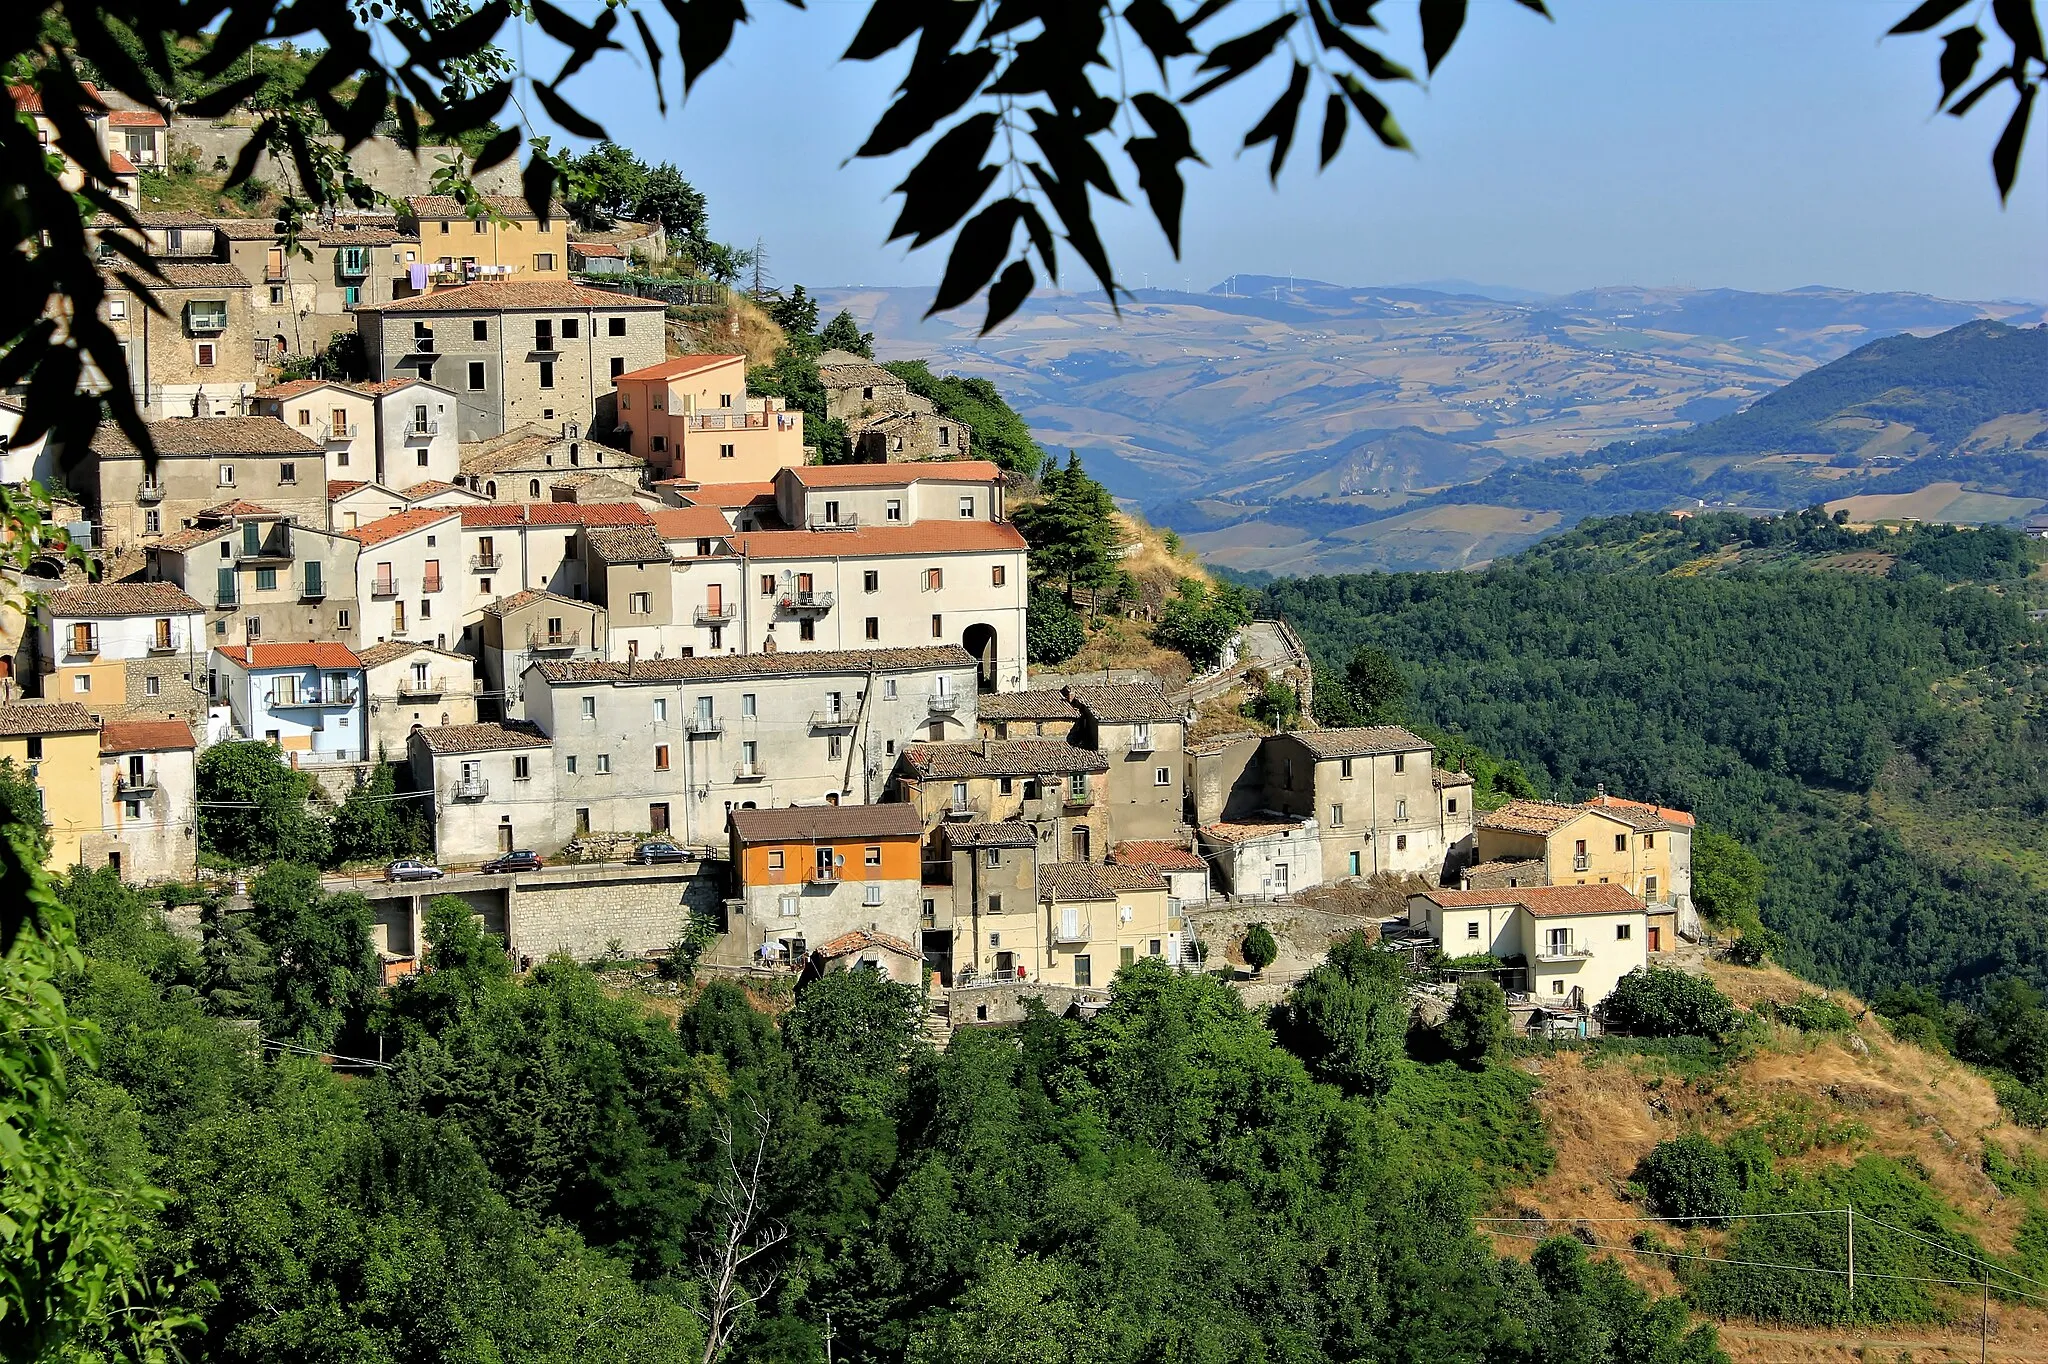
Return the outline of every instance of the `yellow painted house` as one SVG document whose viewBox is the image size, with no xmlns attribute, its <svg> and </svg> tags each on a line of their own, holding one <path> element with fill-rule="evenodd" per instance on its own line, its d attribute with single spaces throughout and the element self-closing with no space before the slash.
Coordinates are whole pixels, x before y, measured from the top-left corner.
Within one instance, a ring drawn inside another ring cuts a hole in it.
<svg viewBox="0 0 2048 1364">
<path fill-rule="evenodd" d="M 567 280 L 567 214 L 561 204 L 554 204 L 549 221 L 543 224 L 520 195 L 485 195 L 485 200 L 498 217 L 470 218 L 464 206 L 452 196 L 422 195 L 411 199 L 411 219 L 416 225 L 429 284 L 436 288 L 506 278 Z"/>
<path fill-rule="evenodd" d="M 1045 911 L 1049 943 L 1045 980 L 1085 988 L 1107 988 L 1118 969 L 1142 957 L 1157 957 L 1172 963 L 1180 962 L 1182 920 L 1172 909 L 1167 881 L 1155 867 L 1107 865 L 1083 862 L 1040 863 L 1038 894 Z"/>
<path fill-rule="evenodd" d="M 0 760 L 10 761 L 16 773 L 25 773 L 39 791 L 51 848 L 46 865 L 53 870 L 67 870 L 80 862 L 81 836 L 98 833 L 102 827 L 99 722 L 83 705 L 73 702 L 23 702 L 0 705 Z"/>
<path fill-rule="evenodd" d="M 1466 872 L 1465 881 L 1475 890 L 1501 885 L 1619 885 L 1649 905 L 1648 950 L 1654 953 L 1672 949 L 1679 912 L 1689 907 L 1692 816 L 1681 812 L 1603 797 L 1580 806 L 1519 799 L 1481 815 L 1476 822 L 1477 863 Z"/>
</svg>

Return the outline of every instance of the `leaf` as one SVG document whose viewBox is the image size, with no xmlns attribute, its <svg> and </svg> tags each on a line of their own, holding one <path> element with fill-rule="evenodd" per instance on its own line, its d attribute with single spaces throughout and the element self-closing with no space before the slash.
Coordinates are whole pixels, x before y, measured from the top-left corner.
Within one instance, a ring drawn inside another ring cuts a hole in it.
<svg viewBox="0 0 2048 1364">
<path fill-rule="evenodd" d="M 1327 99 L 1320 154 L 1320 167 L 1326 168 L 1337 155 L 1341 147 L 1348 124 L 1348 106 L 1342 95 L 1333 92 Z"/>
<path fill-rule="evenodd" d="M 1962 7 L 1967 0 L 1924 0 L 1924 2 L 1888 31 L 1888 36 L 1924 32 L 1946 19 Z"/>
<path fill-rule="evenodd" d="M 1548 19 L 1553 19 L 1543 0 L 1516 0 L 1522 6 Z"/>
<path fill-rule="evenodd" d="M 1379 0 L 1329 0 L 1329 8 L 1336 21 L 1347 26 L 1365 28 L 1382 28 L 1371 12 Z"/>
<path fill-rule="evenodd" d="M 179 112 L 188 118 L 211 120 L 218 118 L 243 104 L 265 84 L 268 78 L 263 75 L 252 75 L 230 83 L 179 107 Z"/>
<path fill-rule="evenodd" d="M 1992 0 L 1992 14 L 2000 28 L 2014 44 L 2016 60 L 2025 59 L 2048 62 L 2048 53 L 2044 53 L 2042 33 L 2034 9 L 2033 0 Z"/>
<path fill-rule="evenodd" d="M 525 200 L 544 226 L 551 216 L 553 195 L 558 172 L 552 162 L 535 152 L 529 159 L 523 171 L 522 182 Z"/>
<path fill-rule="evenodd" d="M 1994 149 L 1991 160 L 2002 203 L 2008 200 L 2016 175 L 2032 105 L 2038 88 L 2034 83 L 2027 83 L 2022 88 L 2017 105 Z"/>
<path fill-rule="evenodd" d="M 519 128 L 506 128 L 495 135 L 483 146 L 470 170 L 473 175 L 500 164 L 514 156 L 519 148 L 521 134 Z"/>
<path fill-rule="evenodd" d="M 953 309 L 970 299 L 988 283 L 1008 251 L 1020 216 L 1021 202 L 1014 198 L 1006 198 L 993 203 L 962 226 L 949 255 L 947 269 L 925 317 Z"/>
<path fill-rule="evenodd" d="M 532 85 L 549 117 L 572 135 L 597 140 L 605 138 L 605 132 L 602 126 L 578 111 L 548 85 L 534 80 Z"/>
<path fill-rule="evenodd" d="M 1412 71 L 1362 43 L 1328 19 L 1321 4 L 1311 1 L 1310 14 L 1320 40 L 1325 48 L 1341 51 L 1370 78 L 1377 80 L 1415 81 Z"/>
<path fill-rule="evenodd" d="M 1179 257 L 1181 217 L 1186 189 L 1177 164 L 1184 160 L 1202 161 L 1192 144 L 1185 119 L 1171 102 L 1151 92 L 1141 92 L 1131 101 L 1153 131 L 1154 136 L 1133 138 L 1125 142 L 1125 150 L 1137 170 L 1140 186 L 1175 255 Z"/>
<path fill-rule="evenodd" d="M 1467 0 L 1420 0 L 1419 9 L 1427 71 L 1433 75 L 1439 64 L 1451 49 L 1466 19 Z"/>
<path fill-rule="evenodd" d="M 1224 42 L 1211 50 L 1197 71 L 1220 70 L 1219 74 L 1183 97 L 1182 103 L 1193 103 L 1214 90 L 1238 78 L 1264 61 L 1295 23 L 1299 15 L 1289 13 L 1255 30 Z"/>
<path fill-rule="evenodd" d="M 665 95 L 661 78 L 663 52 L 640 10 L 636 9 L 632 11 L 632 18 L 641 39 L 656 93 L 659 111 L 665 117 L 667 113 Z"/>
<path fill-rule="evenodd" d="M 1197 54 L 1198 50 L 1185 27 L 1164 0 L 1130 0 L 1121 15 L 1155 58 L 1163 75 L 1168 60 L 1173 57 Z"/>
<path fill-rule="evenodd" d="M 1269 165 L 1269 177 L 1275 183 L 1291 146 L 1308 80 L 1309 69 L 1304 63 L 1296 62 L 1287 88 L 1261 119 L 1245 136 L 1244 149 L 1269 141 L 1274 144 Z"/>
<path fill-rule="evenodd" d="M 842 60 L 873 60 L 900 46 L 924 26 L 930 7 L 919 0 L 874 0 L 860 28 L 842 56 Z"/>
<path fill-rule="evenodd" d="M 1060 179 L 1035 162 L 1028 167 L 1058 214 L 1066 230 L 1068 243 L 1090 268 L 1105 291 L 1115 314 L 1121 316 L 1116 298 L 1118 291 L 1110 261 L 1094 224 L 1085 184 Z"/>
<path fill-rule="evenodd" d="M 735 27 L 747 17 L 743 0 L 663 0 L 664 6 L 678 27 L 678 52 L 684 66 L 684 88 L 687 95 L 701 75 L 718 61 L 729 47 Z"/>
<path fill-rule="evenodd" d="M 1033 245 L 1037 251 L 1050 279 L 1056 282 L 1058 278 L 1058 261 L 1055 241 L 1050 227 L 1036 206 L 1027 201 L 1022 206 L 1022 220 Z"/>
<path fill-rule="evenodd" d="M 989 290 L 989 308 L 980 334 L 985 335 L 1013 315 L 1035 285 L 1035 278 L 1028 263 L 1021 259 L 1012 263 Z"/>
<path fill-rule="evenodd" d="M 1998 69 L 1949 108 L 1950 115 L 1959 118 L 1963 116 L 1992 89 L 2017 74 L 2011 65 Z"/>
<path fill-rule="evenodd" d="M 1936 108 L 1940 109 L 1966 81 L 1979 60 L 1984 37 L 1981 31 L 1973 25 L 1952 31 L 1944 37 L 1944 49 L 1939 62 L 1939 70 L 1943 89 Z"/>
<path fill-rule="evenodd" d="M 1388 109 L 1362 83 L 1347 73 L 1338 79 L 1353 106 L 1384 146 L 1412 151 L 1411 145 Z"/>
<path fill-rule="evenodd" d="M 947 57 L 920 70 L 916 65 L 906 77 L 899 98 L 885 111 L 856 155 L 862 157 L 884 156 L 904 148 L 932 129 L 940 120 L 957 111 L 973 97 L 996 66 L 997 56 L 992 50 L 982 49 Z"/>
<path fill-rule="evenodd" d="M 964 119 L 938 139 L 896 189 L 906 200 L 888 239 L 911 235 L 915 246 L 921 246 L 952 228 L 975 204 L 998 174 L 996 166 L 981 164 L 999 124 L 997 114 L 987 110 Z"/>
</svg>

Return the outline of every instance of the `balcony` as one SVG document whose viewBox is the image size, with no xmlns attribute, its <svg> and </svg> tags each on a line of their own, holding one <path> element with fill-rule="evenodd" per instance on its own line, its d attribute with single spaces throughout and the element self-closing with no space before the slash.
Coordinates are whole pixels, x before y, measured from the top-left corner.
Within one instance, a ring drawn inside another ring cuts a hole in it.
<svg viewBox="0 0 2048 1364">
<path fill-rule="evenodd" d="M 217 588 L 214 598 L 216 609 L 230 609 L 236 607 L 239 601 L 238 593 L 233 585 L 225 585 Z"/>
<path fill-rule="evenodd" d="M 1584 872 L 1590 870 L 1590 857 L 1586 855 L 1578 855 L 1573 858 L 1573 871 Z"/>
<path fill-rule="evenodd" d="M 979 816 L 979 810 L 970 802 L 965 803 L 956 801 L 947 806 L 943 813 L 944 818 L 951 821 L 973 821 Z"/>
<path fill-rule="evenodd" d="M 83 634 L 73 631 L 66 636 L 66 654 L 73 657 L 94 656 L 102 650 L 99 633 L 95 630 Z"/>
<path fill-rule="evenodd" d="M 580 646 L 580 631 L 554 632 L 535 630 L 529 630 L 527 637 L 528 649 L 534 651 L 573 650 Z"/>
<path fill-rule="evenodd" d="M 266 702 L 272 709 L 317 708 L 348 708 L 357 704 L 360 693 L 351 687 L 346 689 L 329 689 L 318 691 L 286 692 L 274 689 L 266 694 Z"/>
<path fill-rule="evenodd" d="M 936 715 L 953 715 L 959 710 L 961 703 L 959 695 L 950 693 L 933 693 L 929 699 L 929 712 Z"/>
<path fill-rule="evenodd" d="M 719 626 L 730 623 L 737 617 L 737 606 L 729 605 L 712 606 L 702 605 L 695 608 L 695 621 L 698 625 Z"/>
<path fill-rule="evenodd" d="M 289 531 L 281 526 L 275 535 L 254 544 L 244 541 L 236 543 L 235 562 L 243 565 L 288 562 L 292 559 L 292 544 Z"/>
<path fill-rule="evenodd" d="M 778 609 L 790 612 L 827 612 L 835 605 L 834 592 L 784 591 L 777 599 Z"/>
<path fill-rule="evenodd" d="M 1552 963 L 1580 961 L 1592 958 L 1595 952 L 1589 947 L 1582 947 L 1573 940 L 1567 939 L 1560 941 L 1550 941 L 1540 948 L 1536 954 L 1536 958 L 1539 962 Z"/>
<path fill-rule="evenodd" d="M 338 255 L 338 271 L 344 277 L 363 277 L 369 273 L 369 253 L 367 249 L 353 248 L 343 248 Z"/>
<path fill-rule="evenodd" d="M 495 572 L 504 567 L 505 558 L 495 552 L 473 554 L 469 560 L 472 571 L 485 572 Z"/>
<path fill-rule="evenodd" d="M 853 714 L 839 709 L 830 709 L 812 713 L 810 719 L 810 729 L 826 729 L 849 728 L 855 723 Z"/>
<path fill-rule="evenodd" d="M 373 580 L 371 587 L 371 599 L 388 599 L 395 598 L 399 593 L 399 587 L 394 579 Z"/>
<path fill-rule="evenodd" d="M 765 412 L 736 412 L 704 415 L 691 415 L 686 418 L 686 429 L 692 431 L 713 431 L 755 429 L 768 429 L 770 414 Z"/>
<path fill-rule="evenodd" d="M 1149 753 L 1155 751 L 1155 746 L 1150 729 L 1150 725 L 1134 727 L 1133 735 L 1129 751 L 1133 753 Z"/>
<path fill-rule="evenodd" d="M 723 732 L 723 721 L 716 717 L 695 716 L 686 721 L 686 732 L 692 737 L 715 736 Z"/>
<path fill-rule="evenodd" d="M 195 335 L 212 335 L 224 332 L 227 326 L 227 315 L 224 307 L 218 311 L 203 311 L 195 307 L 187 311 L 187 329 Z"/>
<path fill-rule="evenodd" d="M 480 778 L 463 778 L 456 781 L 451 788 L 451 799 L 463 802 L 477 802 L 488 798 L 490 787 L 488 780 Z"/>
<path fill-rule="evenodd" d="M 174 639 L 159 637 L 151 641 L 146 650 L 147 654 L 154 656 L 166 656 L 180 652 L 179 647 Z"/>
<path fill-rule="evenodd" d="M 300 594 L 301 600 L 323 600 L 327 594 L 323 579 L 316 576 L 308 576 L 302 581 Z"/>
<path fill-rule="evenodd" d="M 435 679 L 421 679 L 409 677 L 400 681 L 397 686 L 397 696 L 402 699 L 425 699 L 438 697 L 444 694 L 446 689 L 443 683 Z"/>
<path fill-rule="evenodd" d="M 766 774 L 757 763 L 740 762 L 734 766 L 734 781 L 750 781 L 763 779 Z"/>
<path fill-rule="evenodd" d="M 812 516 L 808 522 L 808 528 L 813 531 L 858 530 L 858 515 L 848 514 L 836 517 Z"/>
<path fill-rule="evenodd" d="M 837 868 L 829 867 L 813 866 L 806 875 L 805 879 L 808 884 L 822 884 L 829 885 L 839 883 L 842 879 Z"/>
<path fill-rule="evenodd" d="M 438 435 L 438 421 L 427 420 L 425 421 L 413 421 L 406 426 L 403 433 L 404 438 L 408 441 L 431 439 Z"/>
<path fill-rule="evenodd" d="M 118 798 L 129 799 L 141 799 L 153 794 L 157 787 L 157 781 L 154 773 L 121 772 L 116 775 L 115 790 Z"/>
<path fill-rule="evenodd" d="M 153 505 L 161 502 L 165 495 L 165 488 L 159 483 L 145 481 L 138 486 L 137 502 L 146 505 Z"/>
<path fill-rule="evenodd" d="M 421 591 L 427 594 L 440 592 L 444 582 L 438 573 L 423 575 Z"/>
<path fill-rule="evenodd" d="M 1062 799 L 1063 808 L 1070 811 L 1089 809 L 1095 802 L 1095 794 L 1091 788 L 1069 789 Z"/>
<path fill-rule="evenodd" d="M 322 444 L 329 443 L 348 442 L 356 439 L 359 433 L 359 424 L 352 422 L 339 424 L 333 423 L 321 423 L 319 438 Z"/>
<path fill-rule="evenodd" d="M 1090 920 L 1084 917 L 1078 918 L 1068 918 L 1063 914 L 1060 921 L 1055 927 L 1052 934 L 1053 941 L 1057 944 L 1085 943 L 1092 939 L 1092 925 Z"/>
</svg>

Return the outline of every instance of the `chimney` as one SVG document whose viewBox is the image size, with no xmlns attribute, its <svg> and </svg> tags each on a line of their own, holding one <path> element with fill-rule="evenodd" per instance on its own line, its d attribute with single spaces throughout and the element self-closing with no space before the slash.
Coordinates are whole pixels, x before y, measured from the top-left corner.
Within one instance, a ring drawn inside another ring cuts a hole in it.
<svg viewBox="0 0 2048 1364">
<path fill-rule="evenodd" d="M 1607 794 L 1605 789 L 1604 782 L 1596 784 L 1596 803 L 1604 805 L 1606 801 Z"/>
<path fill-rule="evenodd" d="M 993 740 L 985 736 L 982 741 L 982 756 L 985 761 L 992 759 L 992 746 Z"/>
<path fill-rule="evenodd" d="M 1460 891 L 1471 891 L 1471 879 L 1469 873 L 1464 873 L 1460 875 Z"/>
</svg>

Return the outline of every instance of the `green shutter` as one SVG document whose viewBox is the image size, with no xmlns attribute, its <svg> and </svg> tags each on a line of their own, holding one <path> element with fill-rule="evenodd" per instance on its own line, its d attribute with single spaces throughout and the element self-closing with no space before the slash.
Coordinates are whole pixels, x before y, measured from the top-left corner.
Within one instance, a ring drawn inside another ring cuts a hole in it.
<svg viewBox="0 0 2048 1364">
<path fill-rule="evenodd" d="M 322 563 L 317 560 L 307 560 L 305 564 L 305 577 L 306 595 L 312 596 L 321 594 L 322 588 Z"/>
<path fill-rule="evenodd" d="M 233 568 L 223 567 L 217 570 L 217 601 L 224 605 L 232 605 L 235 600 L 235 576 Z"/>
</svg>

